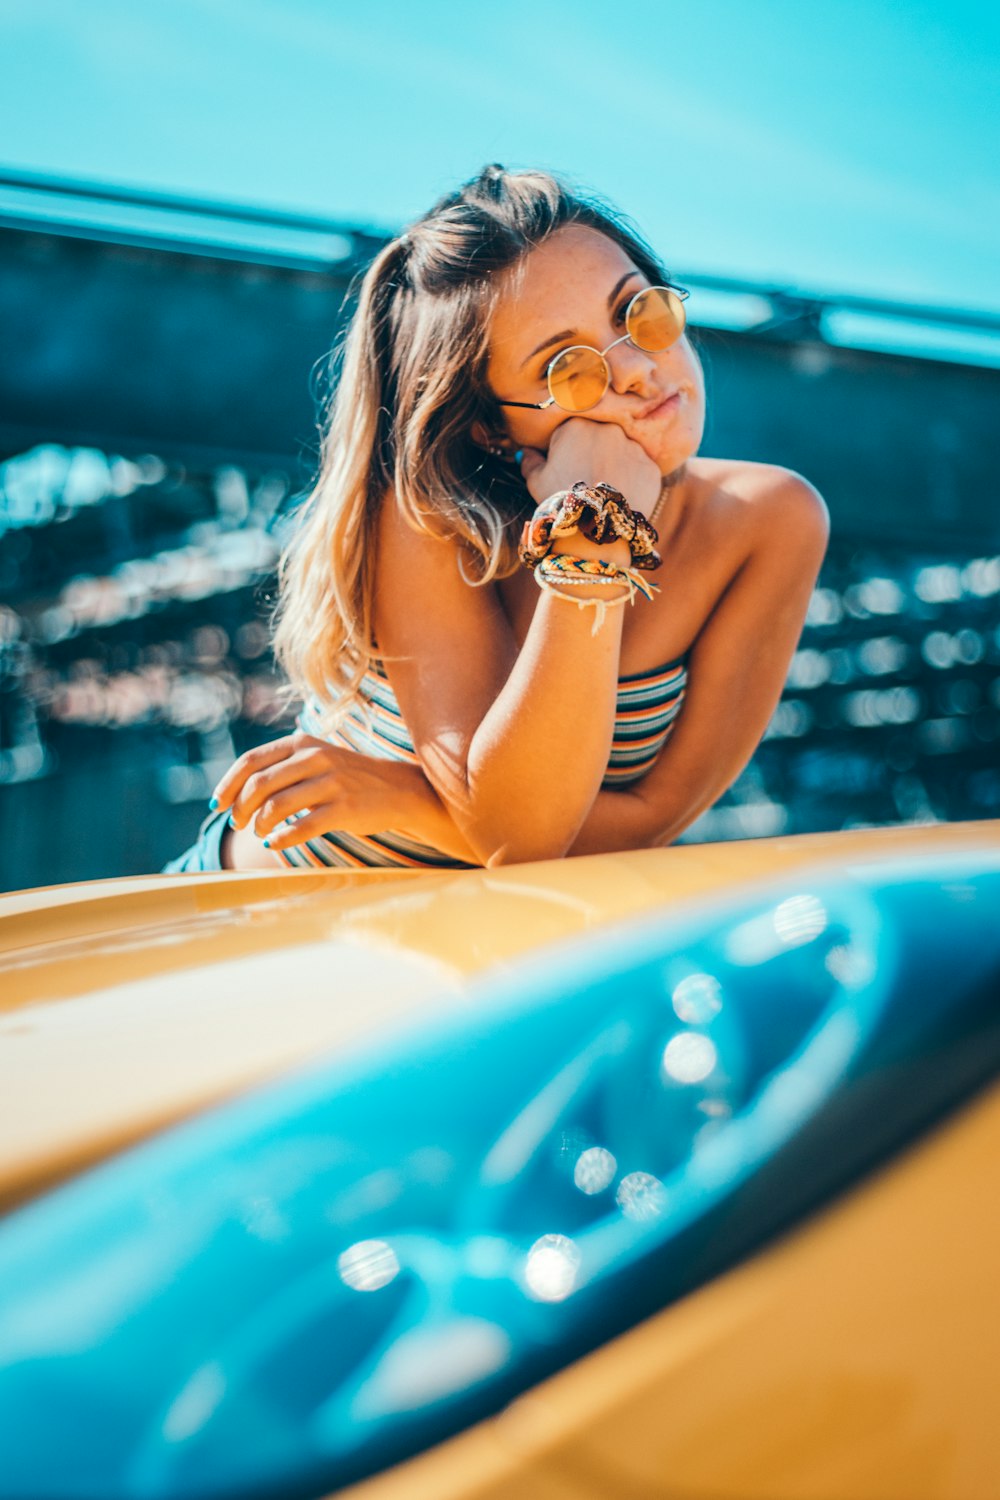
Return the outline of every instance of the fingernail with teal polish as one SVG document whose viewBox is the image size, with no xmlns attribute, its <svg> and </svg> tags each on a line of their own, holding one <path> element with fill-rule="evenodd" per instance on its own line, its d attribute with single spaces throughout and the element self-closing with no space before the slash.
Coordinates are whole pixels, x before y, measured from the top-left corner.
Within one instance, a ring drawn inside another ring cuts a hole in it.
<svg viewBox="0 0 1000 1500">
<path fill-rule="evenodd" d="M 270 849 L 270 843 L 268 838 L 264 838 L 262 842 L 263 842 L 263 847 Z"/>
<path fill-rule="evenodd" d="M 215 811 L 218 807 L 219 803 L 219 799 L 214 796 L 210 800 L 209 805 L 210 811 Z"/>
<path fill-rule="evenodd" d="M 236 826 L 232 812 L 230 812 L 227 821 L 228 826 L 235 830 Z"/>
</svg>

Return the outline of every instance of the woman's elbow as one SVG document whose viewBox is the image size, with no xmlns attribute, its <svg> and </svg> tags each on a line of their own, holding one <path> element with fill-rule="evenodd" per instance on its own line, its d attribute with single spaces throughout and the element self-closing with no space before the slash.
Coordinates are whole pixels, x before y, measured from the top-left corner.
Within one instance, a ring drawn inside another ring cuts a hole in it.
<svg viewBox="0 0 1000 1500">
<path fill-rule="evenodd" d="M 540 816 L 532 818 L 474 819 L 462 830 L 483 865 L 489 868 L 564 858 L 569 852 L 579 832 L 578 823 L 568 824 L 566 820 L 552 820 Z"/>
<path fill-rule="evenodd" d="M 483 861 L 487 868 L 495 868 L 500 866 L 538 862 L 565 858 L 574 840 L 544 841 L 533 839 L 509 839 L 488 853 Z"/>
</svg>

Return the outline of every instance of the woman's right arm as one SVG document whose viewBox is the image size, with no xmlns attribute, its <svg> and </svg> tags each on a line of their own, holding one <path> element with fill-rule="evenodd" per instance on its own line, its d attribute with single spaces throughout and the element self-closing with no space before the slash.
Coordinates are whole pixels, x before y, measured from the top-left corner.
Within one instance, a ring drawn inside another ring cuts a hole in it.
<svg viewBox="0 0 1000 1500">
<path fill-rule="evenodd" d="M 473 587 L 465 580 L 459 546 L 412 530 L 390 496 L 384 505 L 380 531 L 374 626 L 387 671 L 425 773 L 478 859 L 488 865 L 564 856 L 577 837 L 604 778 L 613 734 L 624 606 L 609 607 L 598 624 L 595 611 L 541 591 L 525 641 L 519 650 L 495 586 Z M 537 454 L 524 466 L 536 498 L 572 483 L 563 470 L 594 479 L 619 474 L 619 486 L 631 499 L 639 485 L 659 485 L 659 474 L 640 448 L 615 428 L 587 421 L 573 423 L 546 460 Z M 628 547 L 619 542 L 600 551 L 609 561 L 628 562 Z M 574 536 L 569 551 L 593 547 Z"/>
<path fill-rule="evenodd" d="M 614 606 L 594 633 L 594 612 L 542 593 L 520 652 L 493 586 L 474 588 L 462 577 L 459 547 L 413 532 L 398 515 L 386 517 L 381 530 L 376 607 L 376 632 L 384 664 L 425 773 L 480 862 L 486 865 L 562 856 L 572 844 L 597 793 L 607 762 L 613 729 L 623 609 Z"/>
<path fill-rule="evenodd" d="M 529 859 L 561 858 L 574 842 L 601 786 L 612 743 L 625 605 L 608 607 L 602 620 L 596 609 L 541 591 L 524 644 L 519 649 L 494 585 L 475 587 L 465 581 L 459 545 L 414 530 L 389 495 L 382 508 L 375 601 L 375 638 L 426 776 L 482 864 L 511 864 Z M 521 469 L 536 500 L 584 478 L 591 484 L 606 477 L 646 511 L 660 492 L 660 472 L 649 457 L 615 425 L 576 418 L 556 429 L 546 455 L 529 450 Z M 631 554 L 623 540 L 602 548 L 575 534 L 560 547 L 627 565 Z"/>
</svg>

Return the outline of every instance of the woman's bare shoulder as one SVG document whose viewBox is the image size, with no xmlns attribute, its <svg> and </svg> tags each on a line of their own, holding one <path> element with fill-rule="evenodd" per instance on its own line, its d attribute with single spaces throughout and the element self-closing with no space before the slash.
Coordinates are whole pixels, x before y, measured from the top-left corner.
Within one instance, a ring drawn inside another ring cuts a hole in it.
<svg viewBox="0 0 1000 1500">
<path fill-rule="evenodd" d="M 417 700 L 445 702 L 463 694 L 478 701 L 490 692 L 495 696 L 510 669 L 511 633 L 495 584 L 475 584 L 483 562 L 466 542 L 449 534 L 446 527 L 415 525 L 393 498 L 385 500 L 379 522 L 374 591 L 374 632 L 407 723 L 414 732 L 420 728 Z"/>
<path fill-rule="evenodd" d="M 460 544 L 457 538 L 448 534 L 447 529 L 437 517 L 429 517 L 422 524 L 418 518 L 407 513 L 397 496 L 391 491 L 383 497 L 378 510 L 377 541 L 379 562 L 400 560 L 406 563 L 418 560 L 422 563 L 439 566 L 458 557 Z"/>
<path fill-rule="evenodd" d="M 761 504 L 774 503 L 776 497 L 787 499 L 791 496 L 811 497 L 822 504 L 821 496 L 815 486 L 801 474 L 784 466 L 754 461 L 717 458 L 698 458 L 690 461 L 689 468 L 706 489 L 722 501 Z"/>
<path fill-rule="evenodd" d="M 824 547 L 829 534 L 829 515 L 825 502 L 816 487 L 800 473 L 780 465 L 744 460 L 713 458 L 699 458 L 691 461 L 690 470 L 699 483 L 702 510 L 705 520 L 730 527 L 737 523 L 751 545 L 762 539 L 774 539 L 778 525 L 784 538 Z"/>
</svg>

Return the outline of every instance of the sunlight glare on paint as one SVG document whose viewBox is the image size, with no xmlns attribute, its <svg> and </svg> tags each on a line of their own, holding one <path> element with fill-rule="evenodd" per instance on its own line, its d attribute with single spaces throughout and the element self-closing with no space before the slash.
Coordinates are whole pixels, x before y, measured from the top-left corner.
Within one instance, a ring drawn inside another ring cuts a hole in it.
<svg viewBox="0 0 1000 1500">
<path fill-rule="evenodd" d="M 338 1270 L 343 1282 L 354 1290 L 365 1292 L 378 1290 L 387 1285 L 396 1277 L 400 1268 L 396 1253 L 389 1244 L 382 1240 L 372 1239 L 355 1243 L 342 1253 L 338 1259 Z"/>
<path fill-rule="evenodd" d="M 701 1082 L 711 1074 L 717 1064 L 718 1056 L 716 1046 L 707 1036 L 685 1030 L 672 1037 L 664 1050 L 661 1064 L 664 1075 L 675 1082 L 686 1084 Z"/>
<path fill-rule="evenodd" d="M 695 973 L 687 976 L 676 984 L 672 993 L 672 1006 L 679 1020 L 689 1025 L 705 1025 L 717 1015 L 722 1007 L 722 992 L 720 982 L 709 973 Z"/>
<path fill-rule="evenodd" d="M 559 1234 L 549 1234 L 541 1237 L 532 1246 L 525 1261 L 524 1280 L 529 1290 L 536 1299 L 547 1302 L 559 1302 L 569 1296 L 575 1285 L 581 1259 L 580 1251 L 572 1239 Z"/>
<path fill-rule="evenodd" d="M 574 1170 L 574 1183 L 579 1190 L 588 1195 L 594 1195 L 603 1191 L 612 1183 L 617 1170 L 617 1163 L 613 1154 L 604 1147 L 591 1147 L 581 1153 L 577 1160 Z"/>
</svg>

